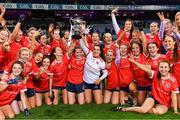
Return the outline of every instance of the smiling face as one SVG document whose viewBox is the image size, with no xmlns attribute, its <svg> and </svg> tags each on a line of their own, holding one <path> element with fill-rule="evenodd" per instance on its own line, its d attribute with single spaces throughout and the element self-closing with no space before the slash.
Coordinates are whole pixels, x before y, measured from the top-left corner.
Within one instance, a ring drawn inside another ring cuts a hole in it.
<svg viewBox="0 0 180 120">
<path fill-rule="evenodd" d="M 126 45 L 120 45 L 120 55 L 122 56 L 126 56 L 128 53 L 128 46 Z"/>
<path fill-rule="evenodd" d="M 43 68 L 48 69 L 50 65 L 50 59 L 48 58 L 44 58 L 42 62 L 42 64 Z"/>
<path fill-rule="evenodd" d="M 93 56 L 96 57 L 100 57 L 101 52 L 100 47 L 101 46 L 94 46 L 93 52 Z"/>
<path fill-rule="evenodd" d="M 13 63 L 12 69 L 12 73 L 14 76 L 18 76 L 22 73 L 23 69 L 23 68 L 20 64 L 16 63 L 14 65 Z"/>
<path fill-rule="evenodd" d="M 165 19 L 164 22 L 164 31 L 166 32 L 172 29 L 172 24 L 170 20 L 169 19 Z"/>
<path fill-rule="evenodd" d="M 30 55 L 31 55 L 29 50 L 28 50 L 25 49 L 21 51 L 19 57 L 25 64 L 27 61 L 29 61 L 30 57 Z"/>
<path fill-rule="evenodd" d="M 110 45 L 112 42 L 112 35 L 109 33 L 105 33 L 104 36 L 104 40 L 106 44 Z"/>
<path fill-rule="evenodd" d="M 175 17 L 175 22 L 178 28 L 180 28 L 180 12 L 178 12 Z"/>
<path fill-rule="evenodd" d="M 106 55 L 106 59 L 107 63 L 113 62 L 111 61 L 114 59 L 114 55 L 112 50 L 110 49 L 109 49 Z"/>
<path fill-rule="evenodd" d="M 128 20 L 125 21 L 124 30 L 126 31 L 130 31 L 132 28 L 132 22 Z"/>
<path fill-rule="evenodd" d="M 141 49 L 140 51 L 140 47 L 137 43 L 133 43 L 132 46 L 132 54 L 137 57 L 140 55 Z"/>
<path fill-rule="evenodd" d="M 75 50 L 75 54 L 74 52 L 76 59 L 81 59 L 83 56 L 83 52 L 81 48 L 76 48 Z"/>
<path fill-rule="evenodd" d="M 22 31 L 20 30 L 19 29 L 17 36 L 16 37 L 16 41 L 19 42 L 20 42 L 23 35 Z"/>
<path fill-rule="evenodd" d="M 28 33 L 28 36 L 31 41 L 33 38 L 34 33 L 35 35 L 36 30 L 32 29 L 34 30 L 30 30 Z"/>
<path fill-rule="evenodd" d="M 167 77 L 169 75 L 170 67 L 168 63 L 166 62 L 160 62 L 159 67 L 159 71 L 162 77 Z"/>
<path fill-rule="evenodd" d="M 158 27 L 158 23 L 154 22 L 153 21 L 150 25 L 150 33 L 155 34 L 158 32 L 159 28 Z"/>
<path fill-rule="evenodd" d="M 61 30 L 57 29 L 56 30 L 55 29 L 53 33 L 53 37 L 55 40 L 59 40 L 60 38 L 60 31 Z"/>
<path fill-rule="evenodd" d="M 9 33 L 7 31 L 3 30 L 1 30 L 0 33 L 0 43 L 5 43 L 3 42 L 8 41 L 9 35 Z"/>
<path fill-rule="evenodd" d="M 98 45 L 100 40 L 98 33 L 93 33 L 92 36 L 92 41 L 94 45 Z"/>
<path fill-rule="evenodd" d="M 174 50 L 175 41 L 174 40 L 171 36 L 166 36 L 164 40 L 163 44 L 166 49 L 166 50 L 170 51 Z"/>
<path fill-rule="evenodd" d="M 43 54 L 41 53 L 37 53 L 34 58 L 35 63 L 37 63 L 37 64 L 41 62 L 43 58 Z"/>
<path fill-rule="evenodd" d="M 46 35 L 42 35 L 41 37 L 40 35 L 40 42 L 42 45 L 46 45 L 47 41 L 47 36 Z"/>
<path fill-rule="evenodd" d="M 63 56 L 63 52 L 61 48 L 60 47 L 56 47 L 55 50 L 54 55 L 57 56 L 62 57 Z"/>
<path fill-rule="evenodd" d="M 156 44 L 154 43 L 149 43 L 148 46 L 148 51 L 151 57 L 156 57 L 158 54 L 158 48 Z"/>
</svg>

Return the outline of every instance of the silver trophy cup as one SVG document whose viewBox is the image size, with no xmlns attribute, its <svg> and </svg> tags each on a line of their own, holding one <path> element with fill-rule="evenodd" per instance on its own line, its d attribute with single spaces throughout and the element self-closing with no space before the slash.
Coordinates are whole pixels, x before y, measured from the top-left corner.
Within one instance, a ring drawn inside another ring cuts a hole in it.
<svg viewBox="0 0 180 120">
<path fill-rule="evenodd" d="M 79 39 L 83 38 L 81 37 L 83 29 L 85 29 L 86 23 L 86 22 L 79 18 L 73 18 L 75 19 L 71 18 L 70 21 L 71 28 L 72 32 L 72 38 L 75 39 Z"/>
</svg>

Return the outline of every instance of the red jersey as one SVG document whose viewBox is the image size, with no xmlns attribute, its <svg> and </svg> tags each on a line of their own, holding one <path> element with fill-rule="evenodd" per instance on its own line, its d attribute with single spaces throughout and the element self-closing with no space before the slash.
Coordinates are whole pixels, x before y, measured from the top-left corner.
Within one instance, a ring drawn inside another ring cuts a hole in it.
<svg viewBox="0 0 180 120">
<path fill-rule="evenodd" d="M 121 57 L 120 60 L 120 62 L 118 66 L 118 70 L 119 82 L 120 87 L 128 87 L 130 83 L 131 83 L 133 79 L 133 75 L 132 66 L 129 60 L 128 59 L 130 58 L 126 57 Z"/>
<path fill-rule="evenodd" d="M 62 61 L 59 61 L 55 60 L 51 63 L 50 68 L 50 72 L 53 73 L 53 86 L 64 87 L 66 86 L 68 71 L 68 63 L 69 63 L 68 59 L 66 55 L 64 55 Z"/>
<path fill-rule="evenodd" d="M 172 67 L 172 72 L 173 74 L 176 78 L 178 82 L 179 88 L 180 86 L 180 57 L 179 55 L 178 61 L 175 63 L 174 64 L 172 60 L 173 56 L 173 52 L 168 51 L 166 54 L 167 59 L 169 60 Z M 179 51 L 178 49 L 178 54 L 180 55 L 180 49 Z"/>
<path fill-rule="evenodd" d="M 147 62 L 150 66 L 152 70 L 157 71 L 158 71 L 159 64 L 162 60 L 166 60 L 166 56 L 161 54 L 157 54 L 159 55 L 155 58 L 150 58 L 150 56 L 147 60 Z"/>
<path fill-rule="evenodd" d="M 27 86 L 27 88 L 34 88 L 32 78 L 32 74 L 34 71 L 34 63 L 32 62 L 26 62 L 24 65 L 23 73 L 22 73 L 24 77 L 27 77 L 29 74 L 29 79 L 28 79 L 26 84 Z M 16 61 L 14 61 L 10 63 L 6 66 L 5 72 L 8 73 L 12 70 L 11 69 L 12 64 Z"/>
<path fill-rule="evenodd" d="M 157 78 L 158 72 L 154 72 L 152 84 L 152 94 L 156 101 L 157 100 L 160 104 L 165 105 L 168 107 L 172 106 L 171 105 L 171 92 L 174 92 L 179 93 L 178 84 L 174 75 L 170 74 L 169 75 L 167 78 L 162 78 L 158 80 Z"/>
<path fill-rule="evenodd" d="M 19 93 L 21 91 L 26 91 L 26 86 L 23 82 L 22 79 L 20 79 L 17 84 L 12 84 L 8 85 L 8 87 L 4 90 L 0 92 L 0 106 L 4 106 L 12 103 L 12 102 L 16 97 Z M 11 79 L 10 76 L 8 80 L 4 80 L 0 82 L 6 82 Z"/>
<path fill-rule="evenodd" d="M 107 70 L 108 70 L 108 74 L 106 84 L 106 89 L 112 89 L 119 88 L 118 74 L 117 67 L 115 63 L 115 61 L 112 61 L 110 66 L 106 66 Z"/>
<path fill-rule="evenodd" d="M 131 33 L 127 32 L 123 35 L 122 40 L 123 41 L 128 42 L 129 44 L 131 37 L 130 39 L 130 34 Z M 119 30 L 118 34 L 117 35 L 119 38 L 120 36 L 123 32 L 125 30 Z"/>
<path fill-rule="evenodd" d="M 34 81 L 34 86 L 36 91 L 44 91 L 49 90 L 49 86 L 50 76 L 53 74 L 49 72 L 51 71 L 47 70 L 41 74 L 40 73 L 40 78 L 38 81 L 37 79 L 35 83 Z M 40 71 L 40 70 L 41 69 L 37 70 Z"/>
<path fill-rule="evenodd" d="M 4 46 L 0 45 L 0 71 L 3 71 L 7 65 L 8 65 L 10 61 L 8 60 L 8 56 L 7 51 L 6 53 L 3 49 L 3 47 Z"/>
<path fill-rule="evenodd" d="M 68 82 L 72 83 L 73 84 L 79 84 L 83 83 L 83 76 L 84 66 L 86 59 L 85 57 L 84 57 L 80 59 L 76 59 L 73 55 L 70 60 L 70 64 L 69 62 L 70 68 L 68 74 Z"/>
<path fill-rule="evenodd" d="M 159 37 L 158 32 L 157 34 L 153 36 L 153 35 L 149 33 L 150 34 L 146 34 L 146 38 L 148 42 L 156 42 L 158 44 L 158 48 L 160 48 L 162 44 L 162 42 Z"/>
<path fill-rule="evenodd" d="M 10 44 L 10 51 L 8 52 L 8 56 L 10 61 L 13 61 L 17 59 L 19 49 L 23 46 L 22 45 L 20 42 L 14 41 Z"/>
<path fill-rule="evenodd" d="M 23 36 L 21 42 L 23 47 L 27 47 L 27 48 L 31 49 L 32 45 L 32 44 L 28 37 L 27 36 Z M 38 49 L 39 45 L 39 44 L 36 40 L 35 42 L 35 46 L 34 50 L 36 51 Z"/>
<path fill-rule="evenodd" d="M 133 68 L 133 72 L 134 78 L 136 81 L 138 86 L 144 87 L 149 86 L 151 86 L 151 82 L 148 77 L 146 73 L 147 72 L 145 72 L 136 66 L 137 65 L 132 64 Z M 137 58 L 134 58 L 135 61 L 142 64 L 146 64 L 147 59 L 143 54 L 139 54 L 141 55 Z"/>
<path fill-rule="evenodd" d="M 49 55 L 51 51 L 51 46 L 47 44 L 48 45 L 42 46 L 44 45 L 39 45 L 39 46 L 35 52 L 40 52 L 44 55 Z"/>
<path fill-rule="evenodd" d="M 103 50 L 105 55 L 106 53 L 107 55 L 107 53 L 110 48 L 113 52 L 113 55 L 116 56 L 116 49 L 114 43 L 112 41 L 111 45 L 106 45 L 105 43 L 105 46 Z"/>
</svg>

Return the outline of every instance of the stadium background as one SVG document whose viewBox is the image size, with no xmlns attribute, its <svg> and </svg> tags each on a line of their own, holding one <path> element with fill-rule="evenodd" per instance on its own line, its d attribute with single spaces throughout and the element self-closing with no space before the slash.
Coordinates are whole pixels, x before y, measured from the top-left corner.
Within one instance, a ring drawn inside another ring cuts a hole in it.
<svg viewBox="0 0 180 120">
<path fill-rule="evenodd" d="M 122 27 L 125 19 L 130 18 L 134 21 L 136 28 L 143 28 L 144 32 L 148 32 L 149 24 L 153 21 L 159 21 L 158 16 L 155 14 L 159 11 L 163 11 L 166 17 L 171 18 L 169 19 L 174 20 L 174 16 L 177 11 L 180 11 L 180 0 L 0 0 L 1 3 L 5 3 L 6 10 L 5 19 L 7 20 L 7 24 L 8 28 L 12 30 L 17 22 L 18 17 L 21 13 L 26 15 L 25 23 L 21 26 L 24 31 L 30 27 L 30 26 L 34 26 L 46 29 L 49 23 L 55 23 L 60 26 L 61 30 L 69 28 L 69 18 L 74 17 L 81 17 L 86 21 L 88 25 L 93 25 L 93 31 L 98 31 L 103 34 L 105 32 L 110 32 L 116 37 L 115 33 L 113 29 L 110 14 L 112 8 L 119 6 L 120 10 L 117 16 L 118 23 Z M 145 114 L 127 113 L 114 113 L 109 110 L 113 105 L 107 104 L 99 105 L 93 104 L 81 105 L 76 105 L 70 106 L 61 104 L 57 106 L 49 106 L 43 105 L 43 107 L 37 108 L 31 110 L 31 115 L 27 118 L 34 119 L 64 119 L 62 118 L 71 119 L 132 119 L 179 119 L 180 117 L 177 115 L 173 115 L 173 109 L 166 114 L 161 116 Z M 16 119 L 28 119 L 22 114 L 18 116 L 17 115 Z"/>
<path fill-rule="evenodd" d="M 55 23 L 60 26 L 61 30 L 69 29 L 69 18 L 74 17 L 80 17 L 86 21 L 88 25 L 93 25 L 91 32 L 96 31 L 100 32 L 102 36 L 104 32 L 112 32 L 114 39 L 116 36 L 111 23 L 110 11 L 117 6 L 120 7 L 120 11 L 116 16 L 120 27 L 122 27 L 125 19 L 130 18 L 134 21 L 135 27 L 142 29 L 146 32 L 148 32 L 149 24 L 153 21 L 159 22 L 158 16 L 155 14 L 159 11 L 163 11 L 165 14 L 165 16 L 173 20 L 175 14 L 180 8 L 180 0 L 0 0 L 0 2 L 4 4 L 7 9 L 5 16 L 5 18 L 7 21 L 7 26 L 11 31 L 14 27 L 20 14 L 25 14 L 26 18 L 25 23 L 21 26 L 24 31 L 31 26 L 39 27 L 43 29 L 47 29 L 49 23 Z"/>
</svg>

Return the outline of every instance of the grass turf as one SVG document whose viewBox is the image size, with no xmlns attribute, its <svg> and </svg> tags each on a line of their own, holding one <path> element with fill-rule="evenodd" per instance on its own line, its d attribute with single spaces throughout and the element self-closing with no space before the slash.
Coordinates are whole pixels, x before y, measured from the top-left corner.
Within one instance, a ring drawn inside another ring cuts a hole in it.
<svg viewBox="0 0 180 120">
<path fill-rule="evenodd" d="M 130 112 L 113 112 L 109 110 L 115 105 L 107 104 L 98 105 L 91 103 L 93 104 L 79 105 L 66 105 L 60 104 L 56 106 L 50 106 L 44 105 L 41 107 L 36 108 L 32 110 L 30 110 L 31 114 L 30 116 L 26 117 L 22 114 L 16 116 L 16 119 L 180 119 L 180 115 L 177 115 L 173 114 L 172 110 L 171 110 L 167 113 L 163 115 L 142 114 L 141 114 Z"/>
</svg>

